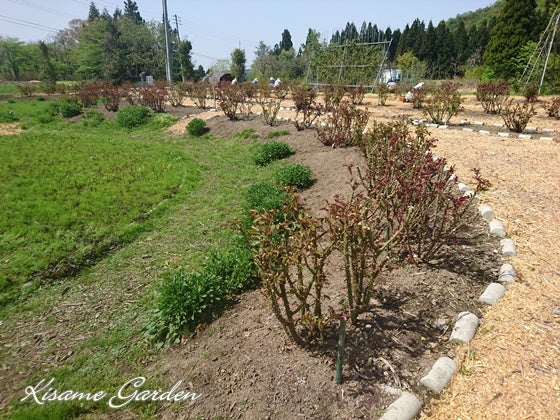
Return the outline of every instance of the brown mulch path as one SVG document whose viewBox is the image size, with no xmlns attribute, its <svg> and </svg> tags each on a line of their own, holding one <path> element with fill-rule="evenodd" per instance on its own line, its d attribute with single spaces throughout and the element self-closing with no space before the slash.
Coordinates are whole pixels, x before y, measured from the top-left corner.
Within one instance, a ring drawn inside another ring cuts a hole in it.
<svg viewBox="0 0 560 420">
<path fill-rule="evenodd" d="M 483 202 L 491 206 L 506 228 L 507 233 L 515 242 L 519 255 L 511 260 L 517 272 L 516 281 L 507 287 L 508 291 L 496 306 L 488 310 L 481 322 L 477 336 L 470 344 L 459 348 L 456 360 L 461 367 L 447 390 L 424 411 L 422 418 L 460 419 L 497 418 L 560 418 L 560 145 L 555 142 L 536 140 L 502 139 L 492 136 L 472 135 L 466 136 L 460 131 L 437 130 L 438 152 L 456 166 L 458 173 L 464 175 L 472 167 L 481 167 L 483 175 L 492 181 L 493 186 L 483 197 Z"/>
</svg>

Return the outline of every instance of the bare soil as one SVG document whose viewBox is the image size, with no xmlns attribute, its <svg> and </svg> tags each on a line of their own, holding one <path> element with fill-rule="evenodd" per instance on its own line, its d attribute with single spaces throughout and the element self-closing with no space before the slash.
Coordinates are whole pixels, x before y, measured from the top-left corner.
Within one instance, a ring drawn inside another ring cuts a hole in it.
<svg viewBox="0 0 560 420">
<path fill-rule="evenodd" d="M 329 335 L 323 345 L 311 348 L 300 348 L 292 344 L 279 326 L 260 290 L 241 296 L 239 303 L 200 334 L 171 349 L 152 367 L 154 375 L 164 375 L 171 385 L 180 379 L 187 380 L 203 396 L 192 405 L 172 414 L 170 408 L 159 414 L 184 416 L 190 418 L 336 418 L 340 419 L 375 418 L 396 398 L 386 387 L 410 390 L 426 402 L 429 398 L 418 382 L 441 355 L 455 356 L 455 347 L 449 343 L 450 328 L 458 313 L 467 310 L 482 316 L 477 299 L 489 283 L 496 278 L 500 259 L 498 255 L 499 240 L 489 236 L 487 223 L 481 220 L 463 233 L 458 245 L 446 249 L 430 263 L 403 267 L 380 278 L 377 293 L 369 311 L 347 331 L 344 383 L 338 386 L 335 381 L 336 331 Z M 248 120 L 231 121 L 211 111 L 205 114 L 211 134 L 224 137 L 252 128 L 262 142 L 269 131 L 287 130 L 290 134 L 277 139 L 291 145 L 297 151 L 292 160 L 310 166 L 316 178 L 315 184 L 301 194 L 309 208 L 317 211 L 336 194 L 346 194 L 349 190 L 348 165 L 362 165 L 362 156 L 357 148 L 334 149 L 320 144 L 314 130 L 296 131 L 292 123 L 282 122 L 276 127 L 268 127 L 256 116 Z M 343 286 L 343 265 L 338 260 L 329 267 L 329 293 L 333 308 L 337 308 Z M 183 131 L 187 121 L 177 125 Z M 395 111 L 388 106 L 385 111 Z"/>
</svg>

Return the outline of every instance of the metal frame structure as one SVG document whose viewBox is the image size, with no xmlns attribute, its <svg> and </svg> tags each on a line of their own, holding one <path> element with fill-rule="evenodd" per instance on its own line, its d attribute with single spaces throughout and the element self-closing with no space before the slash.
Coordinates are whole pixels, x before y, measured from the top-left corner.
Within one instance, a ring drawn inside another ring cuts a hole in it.
<svg viewBox="0 0 560 420">
<path fill-rule="evenodd" d="M 354 46 L 362 46 L 364 45 L 369 46 L 382 45 L 383 49 L 381 62 L 379 65 L 375 81 L 372 85 L 361 85 L 367 88 L 373 89 L 378 84 L 382 77 L 390 46 L 392 42 L 392 38 L 388 41 L 383 41 L 367 43 L 362 43 L 352 44 Z M 345 62 L 347 49 L 351 44 L 343 44 L 338 47 L 344 48 L 341 63 L 328 66 L 322 66 L 325 68 L 339 68 L 338 77 L 338 82 L 340 83 L 343 74 L 343 70 L 348 67 L 355 68 L 372 66 L 372 64 L 355 64 L 353 65 Z M 322 83 L 318 81 L 314 81 L 310 80 L 311 64 L 308 65 L 306 80 L 309 84 L 315 86 L 324 86 L 329 84 L 327 83 Z M 345 85 L 349 87 L 360 87 L 355 85 Z"/>
<path fill-rule="evenodd" d="M 560 6 L 557 6 L 546 28 L 540 37 L 539 41 L 528 62 L 521 77 L 521 85 L 523 82 L 525 86 L 530 83 L 535 72 L 544 58 L 544 64 L 540 78 L 538 94 L 541 94 L 543 84 L 553 44 L 554 44 L 557 30 L 560 22 Z"/>
</svg>

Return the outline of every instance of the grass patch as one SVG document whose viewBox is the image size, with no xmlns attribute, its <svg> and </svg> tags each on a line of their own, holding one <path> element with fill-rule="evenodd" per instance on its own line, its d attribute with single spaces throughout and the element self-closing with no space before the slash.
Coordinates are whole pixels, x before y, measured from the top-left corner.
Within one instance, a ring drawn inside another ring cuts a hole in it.
<svg viewBox="0 0 560 420">
<path fill-rule="evenodd" d="M 180 187 L 191 187 L 197 176 L 197 168 L 193 161 L 180 151 L 161 143 L 151 141 L 148 136 L 130 137 L 125 131 L 105 130 L 94 131 L 80 124 L 67 124 L 64 131 L 55 133 L 47 128 L 26 132 L 16 136 L 4 136 L 0 141 L 0 153 L 3 157 L 3 164 L 0 168 L 0 230 L 0 279 L 1 303 L 14 298 L 14 289 L 32 278 L 48 279 L 75 273 L 114 247 L 132 241 L 140 231 L 147 228 L 150 213 L 161 201 L 174 195 Z"/>
<path fill-rule="evenodd" d="M 269 132 L 265 137 L 266 139 L 270 139 L 279 137 L 287 135 L 288 135 L 291 133 L 287 130 L 281 130 L 277 131 Z"/>
<path fill-rule="evenodd" d="M 148 377 L 143 389 L 170 389 L 165 378 L 151 377 L 147 367 L 159 360 L 160 354 L 143 336 L 156 300 L 157 291 L 167 278 L 180 271 L 199 272 L 204 269 L 223 279 L 225 292 L 233 294 L 254 286 L 255 279 L 247 278 L 248 264 L 234 240 L 236 235 L 224 224 L 243 213 L 245 195 L 250 185 L 259 181 L 271 182 L 274 177 L 273 167 L 259 168 L 253 164 L 254 143 L 210 137 L 206 140 L 166 137 L 149 123 L 130 132 L 109 121 L 99 121 L 95 127 L 82 125 L 82 119 L 73 122 L 58 120 L 42 126 L 20 109 L 20 115 L 30 128 L 26 135 L 3 137 L 0 142 L 15 145 L 25 147 L 25 160 L 42 169 L 20 167 L 20 173 L 29 173 L 20 186 L 27 188 L 33 186 L 38 175 L 51 179 L 56 174 L 66 191 L 49 191 L 61 197 L 72 196 L 73 183 L 88 177 L 110 175 L 101 171 L 95 156 L 108 162 L 123 163 L 109 172 L 119 179 L 131 171 L 137 175 L 132 181 L 145 181 L 147 167 L 159 170 L 159 180 L 172 179 L 185 173 L 166 167 L 178 165 L 187 170 L 187 180 L 183 188 L 171 189 L 170 195 L 162 190 L 135 198 L 134 205 L 123 212 L 128 218 L 136 210 L 140 217 L 128 240 L 88 268 L 62 280 L 42 285 L 24 299 L 16 300 L 1 310 L 0 344 L 9 350 L 0 354 L 5 376 L 23 390 L 28 385 L 36 385 L 41 379 L 54 377 L 57 389 L 89 391 L 105 390 L 113 396 L 124 383 L 137 376 Z M 54 403 L 39 407 L 33 403 L 20 403 L 21 393 L 13 396 L 4 413 L 11 418 L 61 418 L 79 415 L 94 416 L 99 413 L 114 413 L 106 402 Z M 54 160 L 67 155 L 61 151 L 72 145 L 79 151 L 74 158 L 88 164 L 83 167 L 71 162 L 57 165 L 74 170 L 64 180 Z M 128 405 L 126 410 L 138 417 L 155 416 L 162 403 L 139 402 Z M 145 218 L 144 204 L 152 195 L 170 197 Z M 46 341 L 24 343 L 16 350 L 7 346 L 22 337 L 49 337 Z M 115 209 L 110 201 L 100 196 L 99 209 Z M 92 143 L 97 143 L 107 154 L 93 154 Z M 107 224 L 112 211 L 108 210 L 100 214 Z M 134 156 L 135 165 L 127 165 L 124 156 Z M 136 184 L 119 183 L 129 189 L 138 189 Z M 29 149 L 21 144 L 24 138 L 31 143 Z M 60 212 L 78 210 L 70 205 Z M 195 378 L 190 378 L 195 389 L 199 386 Z M 51 165 L 37 163 L 46 158 Z M 57 184 L 41 182 L 52 188 Z M 80 220 L 69 227 L 80 226 Z M 44 210 L 35 208 L 40 216 Z M 151 159 L 163 165 L 149 163 Z M 89 193 L 84 186 L 82 193 Z"/>
</svg>

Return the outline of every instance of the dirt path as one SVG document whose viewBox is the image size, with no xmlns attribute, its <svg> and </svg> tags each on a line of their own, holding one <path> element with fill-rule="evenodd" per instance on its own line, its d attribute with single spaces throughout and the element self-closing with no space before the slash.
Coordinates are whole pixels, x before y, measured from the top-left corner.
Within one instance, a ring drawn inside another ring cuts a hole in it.
<svg viewBox="0 0 560 420">
<path fill-rule="evenodd" d="M 459 349 L 457 361 L 462 363 L 461 373 L 456 375 L 451 385 L 431 409 L 426 410 L 423 417 L 452 419 L 497 418 L 560 418 L 560 145 L 549 141 L 502 139 L 492 136 L 465 136 L 462 132 L 437 130 L 438 152 L 456 166 L 459 174 L 464 174 L 472 167 L 480 167 L 484 175 L 492 180 L 493 186 L 483 199 L 504 223 L 507 233 L 516 243 L 518 255 L 512 262 L 519 275 L 497 306 L 488 311 L 483 319 L 477 335 L 470 345 Z"/>
</svg>

